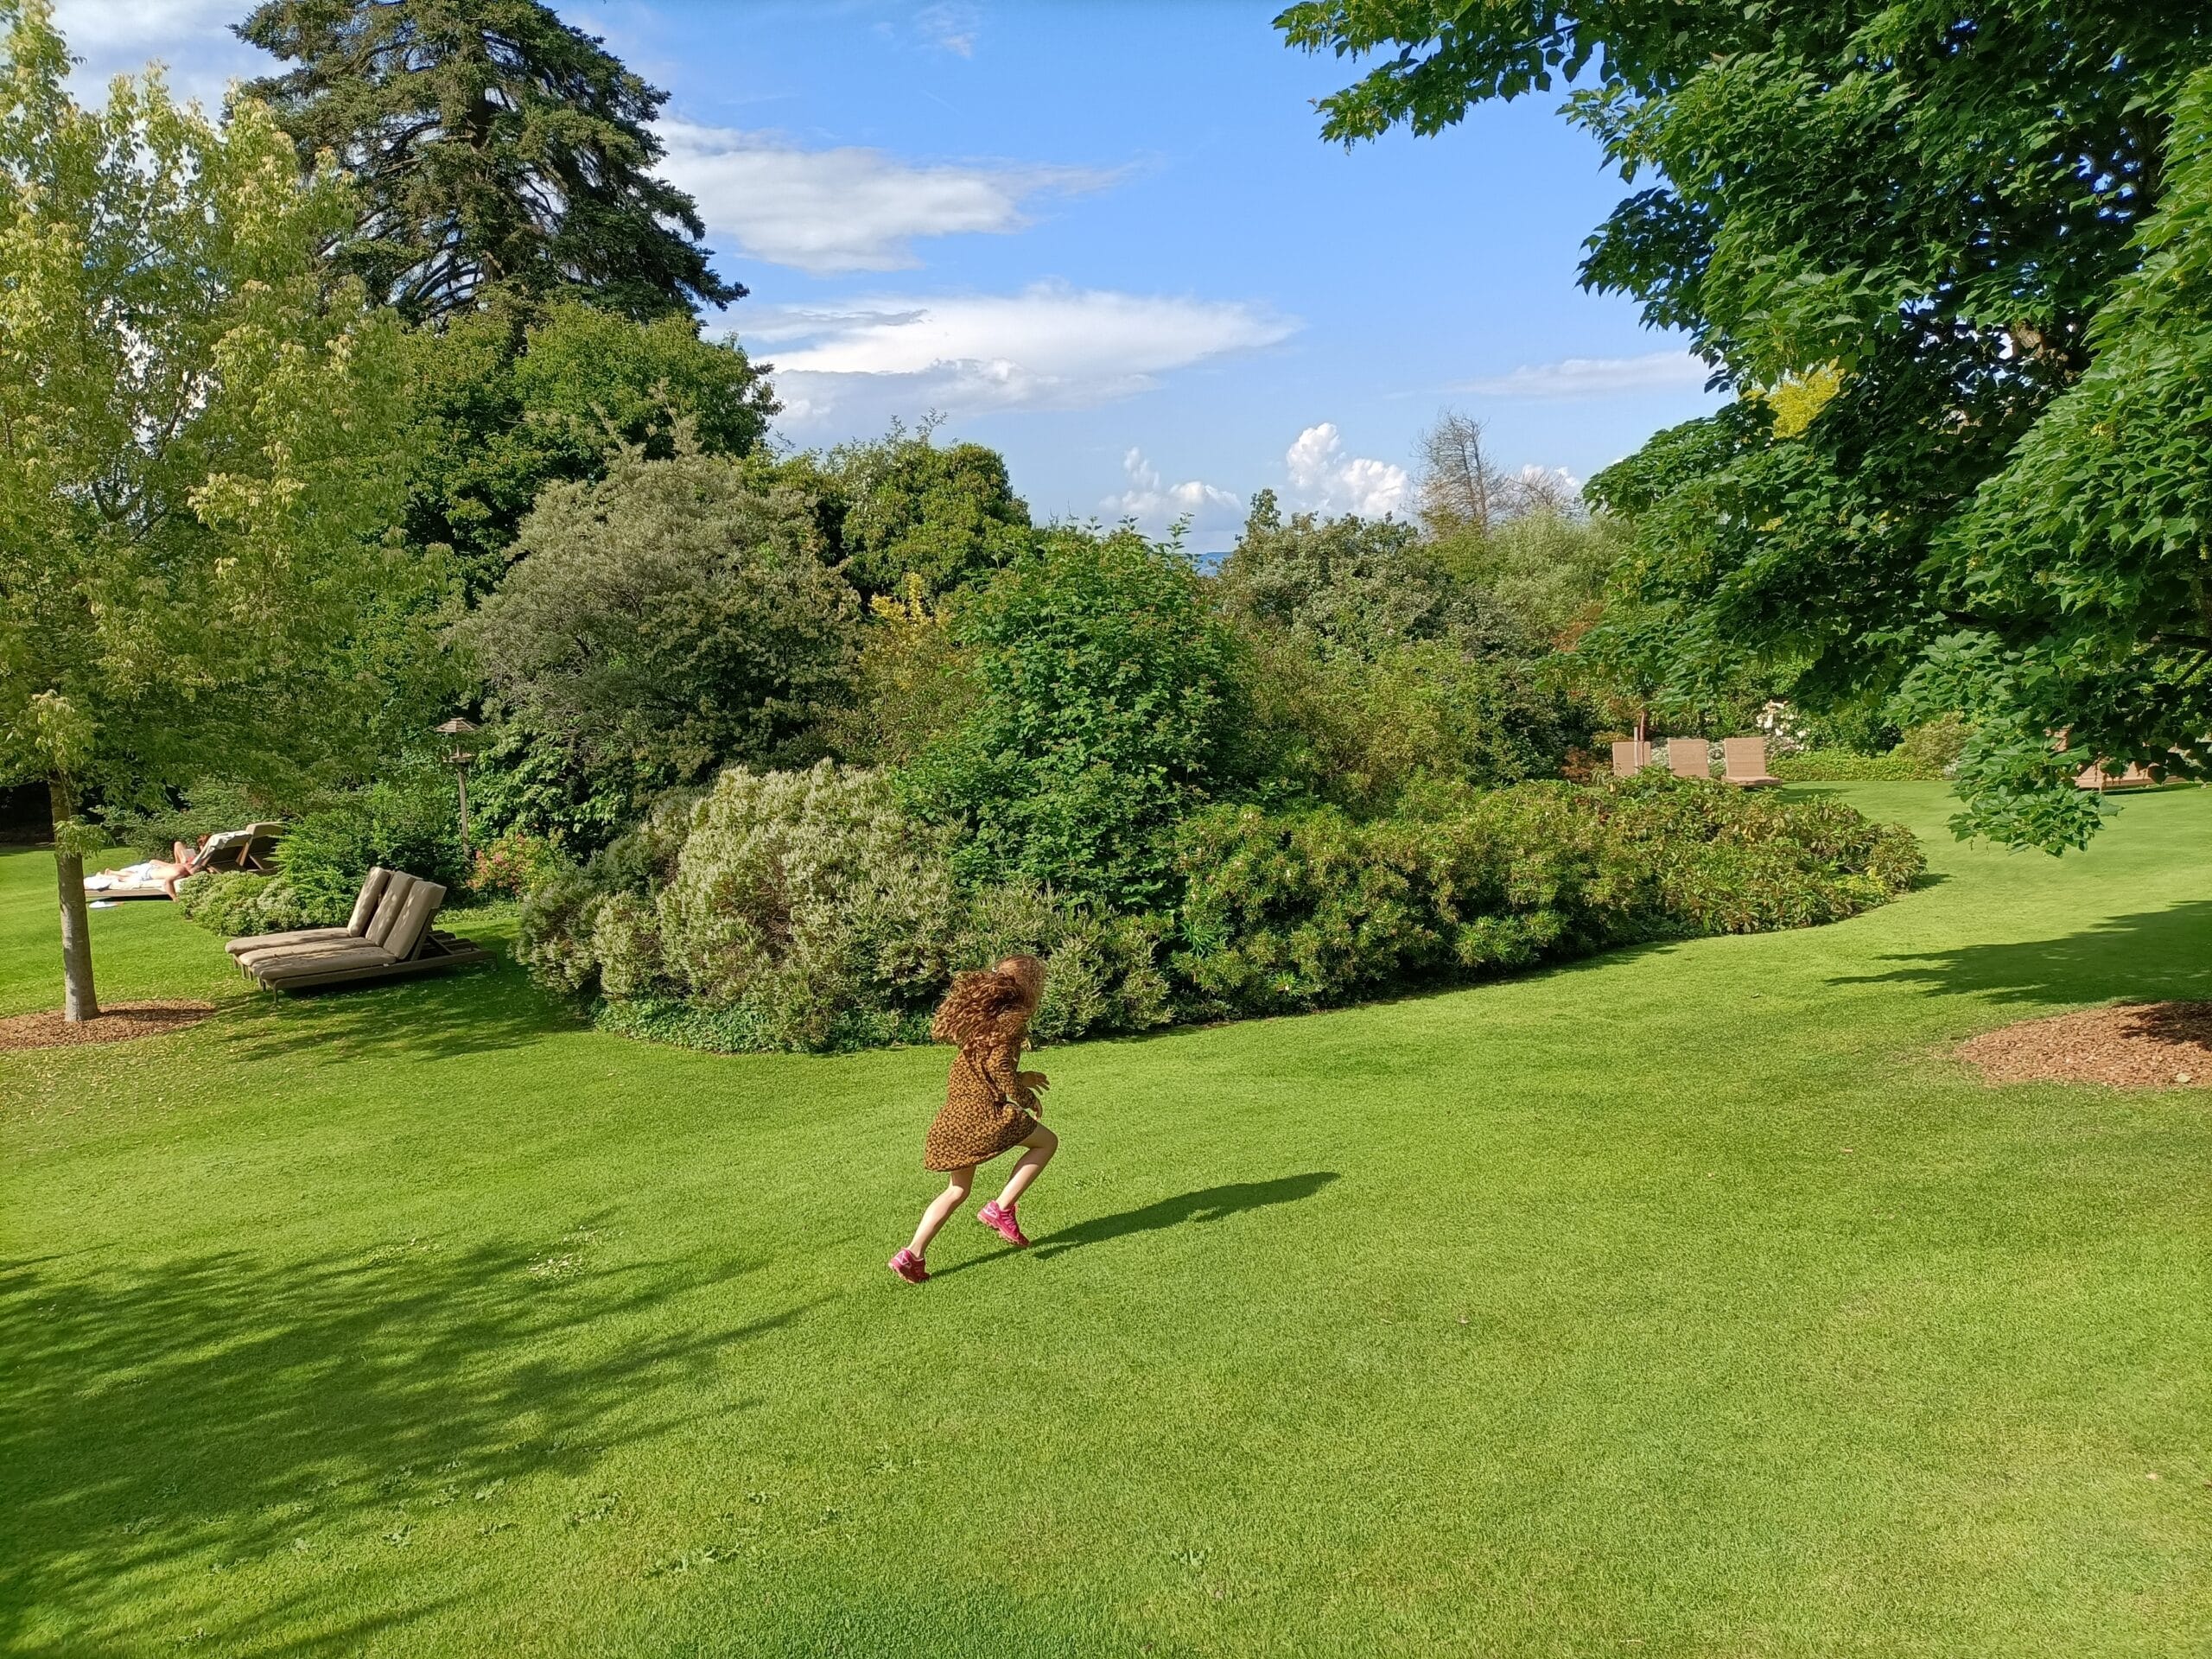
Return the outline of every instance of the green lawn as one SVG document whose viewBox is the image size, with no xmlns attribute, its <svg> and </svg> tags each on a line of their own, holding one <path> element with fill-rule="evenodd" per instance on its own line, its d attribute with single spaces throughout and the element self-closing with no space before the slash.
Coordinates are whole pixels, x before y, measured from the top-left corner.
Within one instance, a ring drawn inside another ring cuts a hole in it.
<svg viewBox="0 0 2212 1659">
<path fill-rule="evenodd" d="M 1923 832 L 1936 879 L 1894 906 L 1829 929 L 1641 950 L 1449 995 L 1046 1053 L 1064 1152 L 1023 1211 L 1039 1247 L 1018 1256 L 966 1217 L 951 1223 L 920 1290 L 883 1269 L 934 1184 L 918 1166 L 945 1052 L 730 1059 L 635 1044 L 578 1027 L 511 969 L 287 1005 L 244 992 L 214 939 L 157 905 L 92 918 L 107 995 L 217 995 L 225 1012 L 193 1032 L 133 1045 L 0 1056 L 6 1272 L 0 1291 L 0 1648 L 16 1654 L 754 1655 L 2202 1655 L 2212 1651 L 2211 1093 L 1982 1086 L 1942 1052 L 1979 1028 L 2118 996 L 2212 998 L 2212 792 L 2137 797 L 2086 856 L 2011 855 L 1951 843 L 1938 787 L 1896 784 L 1840 791 Z M 50 859 L 0 857 L 0 1014 L 58 999 Z"/>
</svg>

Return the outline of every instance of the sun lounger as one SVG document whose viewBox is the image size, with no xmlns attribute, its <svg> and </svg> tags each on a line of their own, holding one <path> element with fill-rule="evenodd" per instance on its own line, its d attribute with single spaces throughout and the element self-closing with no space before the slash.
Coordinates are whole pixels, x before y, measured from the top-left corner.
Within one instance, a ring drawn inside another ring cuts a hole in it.
<svg viewBox="0 0 2212 1659">
<path fill-rule="evenodd" d="M 1758 735 L 1723 739 L 1724 780 L 1744 788 L 1777 785 L 1783 781 L 1769 773 L 1765 738 Z"/>
<path fill-rule="evenodd" d="M 139 899 L 168 899 L 170 896 L 161 878 L 149 874 L 155 864 L 165 871 L 171 867 L 164 861 L 148 861 L 85 877 L 84 887 L 88 898 L 104 900 Z"/>
<path fill-rule="evenodd" d="M 447 892 L 442 886 L 394 872 L 388 879 L 374 917 L 364 934 L 241 953 L 239 964 L 266 988 L 287 992 L 372 982 L 438 971 L 486 959 L 487 953 L 472 942 L 437 931 L 429 925 Z"/>
<path fill-rule="evenodd" d="M 1670 738 L 1666 747 L 1669 769 L 1674 777 L 1688 779 L 1711 779 L 1710 745 L 1701 738 Z"/>
<path fill-rule="evenodd" d="M 2156 781 L 2146 769 L 2139 765 L 2131 765 L 2117 774 L 2109 772 L 2099 763 L 2093 763 L 2082 770 L 2075 779 L 2076 787 L 2102 793 L 2111 790 L 2150 787 L 2154 786 Z"/>
<path fill-rule="evenodd" d="M 1652 756 L 1649 743 L 1631 739 L 1614 741 L 1611 746 L 1613 775 L 1617 778 L 1630 778 L 1651 764 Z"/>
<path fill-rule="evenodd" d="M 417 883 L 417 879 L 403 872 L 386 871 L 378 892 L 372 895 L 365 912 L 358 896 L 354 913 L 361 921 L 361 931 L 355 934 L 350 923 L 344 931 L 302 930 L 309 937 L 293 938 L 280 935 L 250 937 L 226 944 L 243 970 L 254 975 L 258 967 L 287 955 L 365 943 L 383 947 L 397 924 L 410 892 Z"/>
<path fill-rule="evenodd" d="M 369 872 L 353 906 L 348 924 L 342 926 L 325 926 L 243 937 L 229 940 L 226 948 L 235 958 L 250 952 L 334 939 L 364 937 L 375 917 L 380 901 L 392 873 L 378 866 Z"/>
</svg>

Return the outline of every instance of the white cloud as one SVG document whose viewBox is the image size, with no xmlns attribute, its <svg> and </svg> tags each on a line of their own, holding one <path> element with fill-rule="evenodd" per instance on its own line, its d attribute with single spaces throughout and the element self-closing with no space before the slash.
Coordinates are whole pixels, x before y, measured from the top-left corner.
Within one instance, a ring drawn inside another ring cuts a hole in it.
<svg viewBox="0 0 2212 1659">
<path fill-rule="evenodd" d="M 1165 373 L 1214 358 L 1273 345 L 1295 331 L 1296 321 L 1242 302 L 1139 295 L 1042 283 L 1016 294 L 861 300 L 830 308 L 765 308 L 741 315 L 747 342 L 768 347 L 788 420 L 805 424 L 860 402 L 888 411 L 938 409 L 955 415 L 997 408 L 1084 408 L 1154 388 Z"/>
<path fill-rule="evenodd" d="M 106 85 L 116 74 L 140 73 L 150 60 L 160 60 L 168 67 L 170 86 L 181 96 L 197 99 L 212 109 L 220 105 L 230 80 L 274 73 L 284 66 L 235 37 L 229 29 L 251 7 L 241 0 L 58 0 L 54 20 L 73 54 L 84 60 L 71 79 L 79 98 L 103 102 Z"/>
<path fill-rule="evenodd" d="M 1338 429 L 1332 422 L 1305 428 L 1286 453 L 1285 460 L 1294 505 L 1315 511 L 1374 517 L 1405 512 L 1414 498 L 1413 480 L 1403 467 L 1374 459 L 1345 456 Z"/>
<path fill-rule="evenodd" d="M 1128 486 L 1121 493 L 1105 498 L 1100 505 L 1112 519 L 1132 518 L 1147 534 L 1159 537 L 1178 519 L 1187 520 L 1193 532 L 1201 534 L 1233 527 L 1241 522 L 1244 505 L 1234 493 L 1195 479 L 1167 486 L 1139 448 L 1130 448 L 1122 459 Z"/>
<path fill-rule="evenodd" d="M 1549 364 L 1518 366 L 1504 375 L 1474 379 L 1454 386 L 1450 390 L 1496 397 L 1558 400 L 1599 398 L 1646 392 L 1702 388 L 1712 372 L 1708 365 L 1688 352 L 1667 351 L 1629 358 L 1570 358 Z"/>
<path fill-rule="evenodd" d="M 960 233 L 1010 233 L 1031 223 L 1024 205 L 1039 197 L 1103 188 L 1120 175 L 1113 171 L 1071 167 L 916 164 L 868 147 L 803 149 L 767 133 L 664 121 L 657 129 L 668 150 L 661 170 L 670 181 L 693 194 L 709 228 L 733 236 L 749 257 L 816 273 L 910 268 L 918 264 L 911 245 L 915 238 Z"/>
<path fill-rule="evenodd" d="M 916 14 L 912 21 L 914 29 L 927 44 L 964 58 L 972 57 L 981 22 L 981 13 L 976 5 L 947 0 L 944 3 L 927 5 Z"/>
</svg>

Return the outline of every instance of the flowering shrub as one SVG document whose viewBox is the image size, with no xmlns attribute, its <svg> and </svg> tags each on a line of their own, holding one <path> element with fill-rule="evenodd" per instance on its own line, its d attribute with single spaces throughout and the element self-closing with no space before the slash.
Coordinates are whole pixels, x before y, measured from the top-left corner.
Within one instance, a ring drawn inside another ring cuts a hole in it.
<svg viewBox="0 0 2212 1659">
<path fill-rule="evenodd" d="M 469 886 L 479 893 L 497 893 L 519 897 L 550 875 L 563 862 L 558 835 L 542 836 L 515 830 L 499 836 L 476 852 Z"/>
</svg>

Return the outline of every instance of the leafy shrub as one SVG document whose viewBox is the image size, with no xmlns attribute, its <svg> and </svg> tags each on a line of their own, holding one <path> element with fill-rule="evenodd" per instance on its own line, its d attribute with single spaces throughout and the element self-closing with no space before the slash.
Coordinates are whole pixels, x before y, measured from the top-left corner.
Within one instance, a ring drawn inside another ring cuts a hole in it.
<svg viewBox="0 0 2212 1659">
<path fill-rule="evenodd" d="M 349 919 L 354 894 L 348 893 L 341 905 L 303 895 L 285 879 L 228 870 L 190 876 L 178 885 L 178 900 L 187 918 L 226 938 L 288 931 L 296 928 L 342 925 Z"/>
<path fill-rule="evenodd" d="M 1185 826 L 1180 857 L 1188 883 L 1174 967 L 1207 1012 L 1273 1014 L 1325 1006 L 1392 988 L 1455 980 L 1641 939 L 1802 925 L 1853 914 L 1910 886 L 1923 862 L 1910 836 L 1834 802 L 1789 803 L 1654 775 L 1593 789 L 1539 782 L 1463 798 L 1458 806 L 1429 817 L 1401 816 L 1362 825 L 1333 808 L 1272 816 L 1255 807 L 1217 810 Z"/>
<path fill-rule="evenodd" d="M 345 918 L 370 868 L 383 865 L 457 889 L 465 887 L 468 872 L 461 855 L 455 791 L 450 772 L 428 761 L 405 768 L 391 779 L 334 798 L 298 817 L 276 849 L 280 873 L 307 908 Z"/>
<path fill-rule="evenodd" d="M 979 702 L 956 732 L 931 746 L 904 774 L 910 798 L 923 816 L 954 832 L 958 874 L 974 887 L 1020 880 L 1118 910 L 1148 908 L 1171 898 L 1176 882 L 1168 842 L 1174 823 L 1239 777 L 1248 760 L 1239 643 L 1209 607 L 1199 578 L 1179 549 L 1149 544 L 1129 531 L 1103 537 L 1062 528 L 1044 533 L 952 620 L 955 641 L 974 652 Z"/>
<path fill-rule="evenodd" d="M 987 891 L 975 898 L 955 960 L 956 966 L 983 966 L 1014 954 L 1033 954 L 1047 959 L 1052 967 L 1032 1031 L 1042 1041 L 1065 1041 L 1098 1033 L 1149 1029 L 1172 1022 L 1176 1016 L 1176 997 L 1163 961 L 1169 928 L 1166 918 L 1141 914 L 1109 915 L 1090 906 L 1071 905 L 1035 887 L 1011 886 Z"/>
<path fill-rule="evenodd" d="M 1908 729 L 1892 753 L 1912 763 L 1922 778 L 1949 778 L 1956 772 L 1971 731 L 1965 719 L 1955 714 L 1948 714 Z"/>
<path fill-rule="evenodd" d="M 1256 722 L 1268 732 L 1281 783 L 1298 792 L 1363 815 L 1389 810 L 1405 792 L 1427 779 L 1486 786 L 1557 775 L 1564 760 L 1592 735 L 1589 709 L 1567 694 L 1559 676 L 1526 658 L 1499 652 L 1476 655 L 1446 641 L 1419 641 L 1367 658 L 1293 638 L 1262 640 L 1254 649 L 1253 697 Z"/>
<path fill-rule="evenodd" d="M 664 808 L 585 867 L 554 866 L 531 890 L 523 914 L 523 958 L 546 981 L 566 990 L 639 1004 L 636 1017 L 651 1020 L 652 1005 L 682 1003 L 717 1014 L 721 1027 L 748 1046 L 814 1049 L 886 1040 L 911 1015 L 924 1012 L 948 977 L 960 916 L 944 842 L 904 811 L 887 774 L 821 763 L 807 772 L 762 773 L 731 767 L 702 798 Z"/>
<path fill-rule="evenodd" d="M 1785 781 L 1808 783 L 1922 780 L 1942 775 L 1929 770 L 1919 758 L 1893 751 L 1875 755 L 1840 749 L 1809 749 L 1798 753 L 1774 756 L 1769 766 L 1774 776 Z"/>
</svg>

